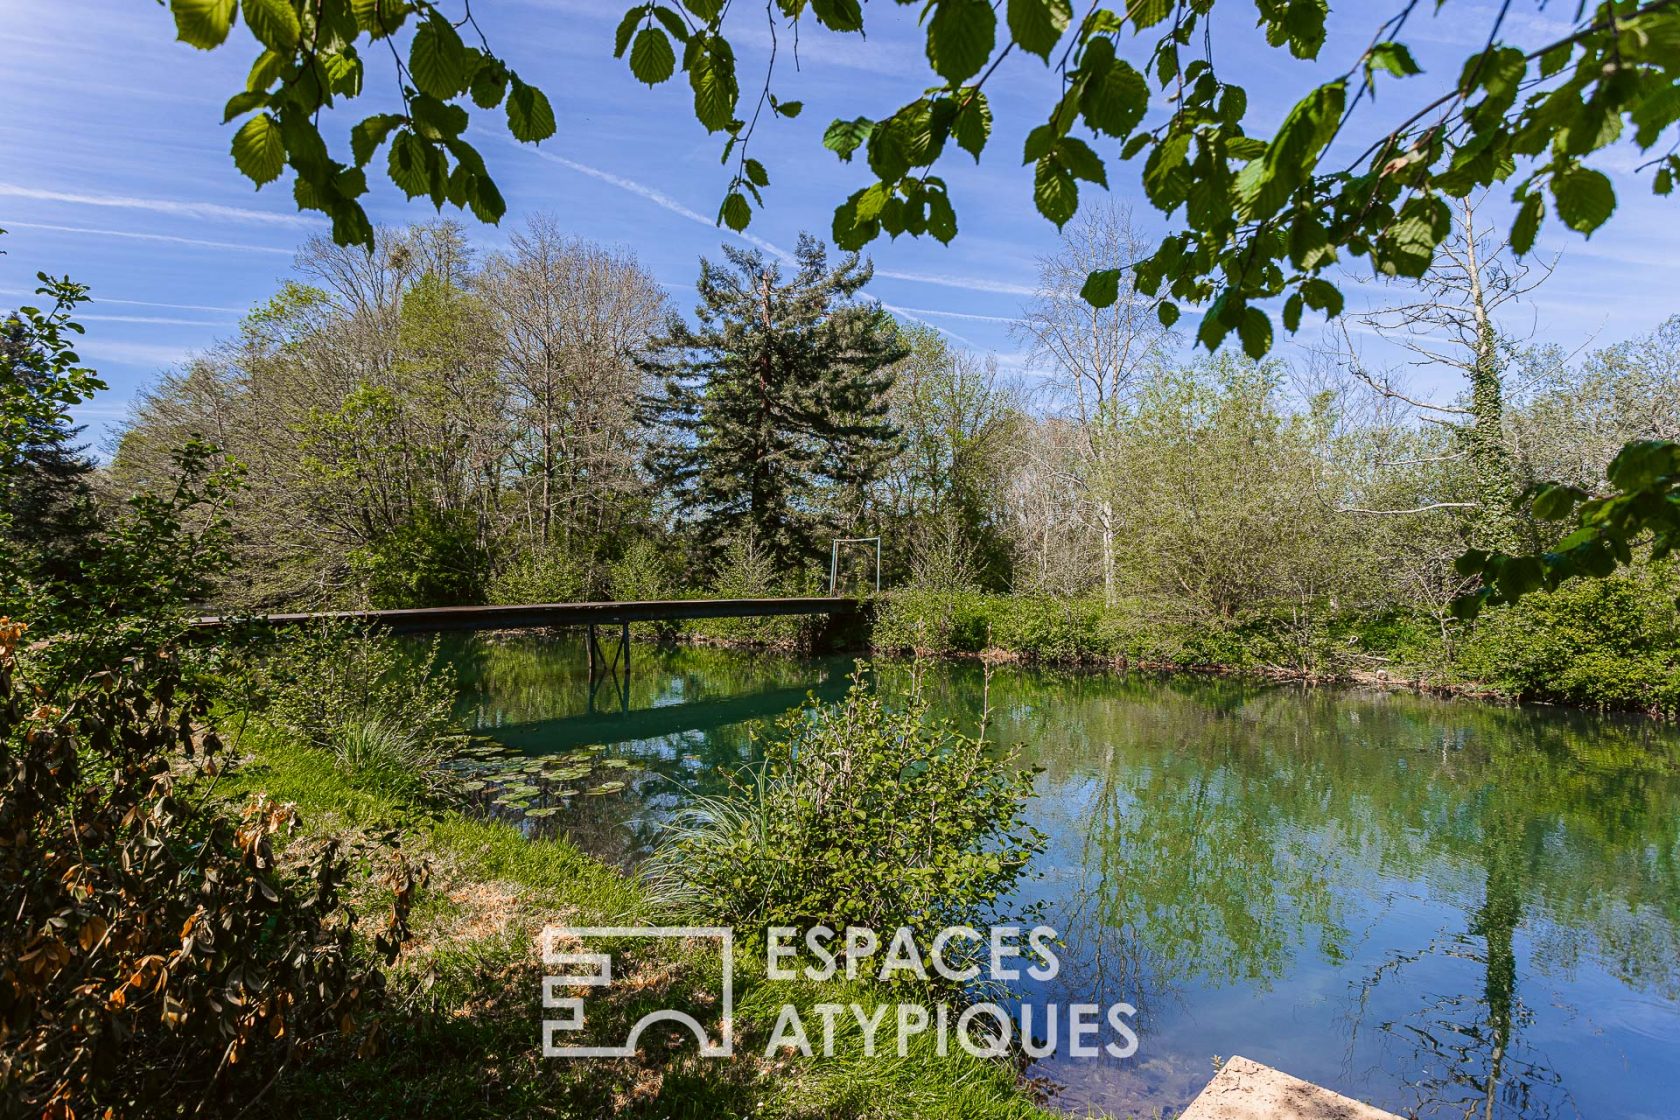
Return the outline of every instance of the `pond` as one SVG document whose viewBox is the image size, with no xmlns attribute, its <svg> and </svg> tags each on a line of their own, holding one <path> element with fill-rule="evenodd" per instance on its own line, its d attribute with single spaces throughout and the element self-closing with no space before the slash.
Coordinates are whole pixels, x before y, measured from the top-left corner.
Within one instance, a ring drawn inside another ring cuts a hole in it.
<svg viewBox="0 0 1680 1120">
<path fill-rule="evenodd" d="M 1651 721 L 1375 692 L 1301 688 L 1207 677 L 1068 674 L 1003 668 L 989 682 L 993 738 L 1042 770 L 1031 818 L 1051 839 L 1028 892 L 1067 941 L 1061 974 L 1033 999 L 1134 1004 L 1140 1047 L 1132 1059 L 1045 1060 L 1032 1069 L 1058 1085 L 1055 1103 L 1079 1114 L 1092 1105 L 1121 1115 L 1173 1115 L 1211 1078 L 1217 1058 L 1241 1054 L 1402 1114 L 1432 1117 L 1680 1117 L 1680 735 Z M 812 691 L 829 698 L 843 691 L 852 661 L 638 645 L 631 680 L 601 679 L 592 696 L 581 641 L 534 638 L 456 640 L 449 648 L 462 674 L 462 716 L 538 773 L 545 755 L 581 793 L 556 802 L 537 792 L 504 810 L 536 810 L 531 829 L 568 832 L 605 857 L 630 865 L 652 840 L 665 813 L 754 757 L 751 721 L 774 718 Z M 972 728 L 986 686 L 975 664 L 936 664 L 927 682 L 941 712 Z M 885 668 L 881 687 L 902 687 L 903 669 Z"/>
</svg>

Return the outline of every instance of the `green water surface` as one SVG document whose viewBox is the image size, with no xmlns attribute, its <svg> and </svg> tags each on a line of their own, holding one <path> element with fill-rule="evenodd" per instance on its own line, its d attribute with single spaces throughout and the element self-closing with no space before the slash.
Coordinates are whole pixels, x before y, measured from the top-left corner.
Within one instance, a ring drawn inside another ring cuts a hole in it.
<svg viewBox="0 0 1680 1120">
<path fill-rule="evenodd" d="M 1648 720 L 1360 691 L 1300 688 L 1214 678 L 1065 674 L 1005 668 L 989 682 L 993 738 L 1043 769 L 1031 817 L 1051 840 L 1027 892 L 1066 939 L 1061 976 L 1021 993 L 1027 1000 L 1134 1004 L 1141 1046 L 1134 1058 L 1045 1059 L 1032 1070 L 1057 1084 L 1056 1102 L 1078 1114 L 1094 1106 L 1122 1115 L 1172 1115 L 1212 1077 L 1217 1058 L 1241 1054 L 1405 1115 L 1436 1117 L 1680 1117 L 1680 735 Z M 654 842 L 663 815 L 756 756 L 751 727 L 799 703 L 808 691 L 831 698 L 843 690 L 850 659 L 806 660 L 712 649 L 635 647 L 631 674 L 590 683 L 581 641 L 534 638 L 456 640 L 448 648 L 462 675 L 461 714 L 484 734 L 565 774 L 583 770 L 555 757 L 599 762 L 572 797 L 526 796 L 532 836 L 562 831 L 627 867 Z M 985 686 L 976 665 L 934 665 L 927 678 L 939 712 L 972 726 Z M 624 788 L 593 796 L 588 787 L 610 771 Z M 883 668 L 880 688 L 902 687 L 903 669 Z"/>
</svg>

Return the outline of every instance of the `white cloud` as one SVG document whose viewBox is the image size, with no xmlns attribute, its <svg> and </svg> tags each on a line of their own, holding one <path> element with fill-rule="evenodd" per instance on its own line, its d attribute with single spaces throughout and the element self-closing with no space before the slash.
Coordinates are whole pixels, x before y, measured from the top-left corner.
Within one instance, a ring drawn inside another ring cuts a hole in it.
<svg viewBox="0 0 1680 1120">
<path fill-rule="evenodd" d="M 978 278 L 939 274 L 923 274 L 876 268 L 875 277 L 949 287 L 978 292 L 1027 296 L 1035 295 L 1036 289 L 1029 285 Z"/>
<path fill-rule="evenodd" d="M 1006 324 L 1016 324 L 1020 319 L 1013 317 L 948 311 L 932 309 L 899 307 L 893 309 L 902 313 L 920 316 L 930 316 Z"/>
<path fill-rule="evenodd" d="M 82 321 L 98 321 L 143 324 L 215 327 L 225 327 L 230 325 L 229 320 L 209 320 L 166 317 L 123 315 L 113 315 L 94 313 L 78 313 L 75 318 Z"/>
<path fill-rule="evenodd" d="M 739 238 L 785 261 L 793 261 L 792 254 L 768 241 L 747 233 L 736 233 L 719 226 L 716 222 L 660 191 L 628 178 L 539 149 L 522 148 L 530 153 L 638 196 L 659 207 L 688 220 L 717 230 L 723 234 Z"/>
<path fill-rule="evenodd" d="M 241 243 L 235 243 L 159 234 L 144 233 L 120 230 L 24 222 L 6 221 L 1 228 L 29 229 L 87 235 L 162 242 L 218 249 L 266 253 L 290 256 L 294 255 L 294 249 Z"/>
<path fill-rule="evenodd" d="M 90 338 L 77 344 L 76 351 L 80 357 L 93 363 L 106 362 L 161 368 L 178 365 L 190 356 L 190 348 L 179 345 L 140 343 L 116 340 Z"/>
<path fill-rule="evenodd" d="M 228 206 L 208 202 L 173 200 L 120 195 L 79 193 L 50 190 L 0 182 L 0 196 L 84 206 L 137 210 L 201 220 L 217 220 L 293 226 L 320 226 L 320 220 L 293 212 L 270 211 Z"/>
<path fill-rule="evenodd" d="M 225 313 L 233 315 L 243 315 L 250 309 L 236 307 L 173 303 L 119 298 L 102 295 L 90 299 L 90 303 L 159 308 L 173 310 Z M 0 288 L 0 296 L 9 297 L 34 297 L 38 293 L 27 289 Z"/>
</svg>

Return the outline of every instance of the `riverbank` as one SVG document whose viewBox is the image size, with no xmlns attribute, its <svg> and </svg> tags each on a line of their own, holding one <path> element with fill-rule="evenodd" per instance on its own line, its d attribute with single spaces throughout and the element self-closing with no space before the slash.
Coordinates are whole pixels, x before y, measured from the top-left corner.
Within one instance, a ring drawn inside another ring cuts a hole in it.
<svg viewBox="0 0 1680 1120">
<path fill-rule="evenodd" d="M 865 982 L 773 982 L 751 957 L 735 960 L 735 1056 L 699 1059 L 692 1044 L 645 1048 L 635 1059 L 542 1059 L 542 975 L 537 936 L 543 924 L 594 925 L 658 924 L 662 911 L 643 886 L 563 839 L 530 839 L 510 823 L 400 796 L 361 779 L 332 758 L 253 720 L 227 734 L 240 763 L 219 784 L 218 793 L 238 802 L 257 792 L 296 805 L 305 824 L 289 843 L 314 846 L 372 835 L 394 840 L 430 870 L 415 899 L 415 938 L 389 976 L 397 1008 L 377 1055 L 357 1056 L 333 1040 L 311 1040 L 300 1058 L 254 1104 L 251 1113 L 295 1120 L 350 1116 L 438 1115 L 465 1118 L 629 1116 L 898 1117 L 951 1116 L 1028 1120 L 1047 1117 L 1013 1065 L 913 1043 L 906 1057 L 867 1054 L 859 1025 L 839 1018 L 832 1057 L 765 1052 L 781 1007 L 793 1003 L 808 1021 L 818 1003 L 879 1005 L 886 993 Z M 634 1023 L 649 1007 L 702 1002 L 721 982 L 721 955 L 706 944 L 681 944 L 638 952 L 617 984 L 591 999 L 597 1024 Z M 363 909 L 386 905 L 370 867 L 357 892 Z"/>
<path fill-rule="evenodd" d="M 914 591 L 897 591 L 878 602 L 870 641 L 874 653 L 1006 660 L 1041 664 L 1241 675 L 1315 683 L 1352 683 L 1471 698 L 1558 703 L 1588 708 L 1630 710 L 1671 717 L 1680 713 L 1680 619 L 1674 604 L 1680 588 L 1671 564 L 1609 579 L 1572 584 L 1555 593 L 1532 595 L 1517 607 L 1490 609 L 1473 627 L 1401 610 L 1377 614 L 1277 608 L 1213 620 L 1173 611 L 1170 606 L 1129 599 L 1111 607 L 1095 599 Z"/>
</svg>

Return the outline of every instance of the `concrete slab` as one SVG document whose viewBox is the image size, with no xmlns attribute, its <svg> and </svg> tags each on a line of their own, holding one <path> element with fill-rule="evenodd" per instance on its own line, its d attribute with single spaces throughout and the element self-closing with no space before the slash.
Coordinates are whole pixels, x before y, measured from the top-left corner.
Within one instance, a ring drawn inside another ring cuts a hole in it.
<svg viewBox="0 0 1680 1120">
<path fill-rule="evenodd" d="M 1243 1057 L 1233 1055 L 1181 1116 L 1179 1120 L 1401 1120 L 1396 1116 Z"/>
</svg>

